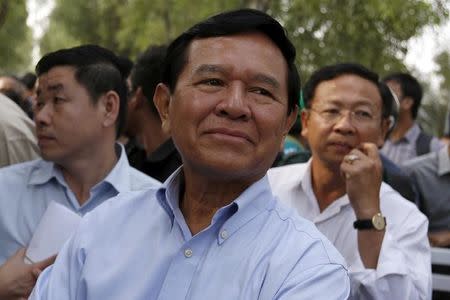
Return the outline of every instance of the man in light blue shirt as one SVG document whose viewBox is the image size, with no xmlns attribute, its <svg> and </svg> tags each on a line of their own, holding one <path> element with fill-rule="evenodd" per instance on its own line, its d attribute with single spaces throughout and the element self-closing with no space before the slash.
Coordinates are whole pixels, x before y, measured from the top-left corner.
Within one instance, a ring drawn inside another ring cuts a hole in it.
<svg viewBox="0 0 450 300">
<path fill-rule="evenodd" d="M 84 215 L 105 201 L 121 192 L 132 191 L 159 185 L 159 182 L 130 167 L 123 147 L 115 143 L 116 137 L 123 127 L 125 114 L 126 92 L 125 78 L 129 69 L 110 51 L 96 46 L 81 46 L 75 48 L 57 51 L 44 56 L 37 65 L 38 83 L 37 106 L 35 112 L 35 118 L 38 141 L 42 159 L 15 165 L 0 170 L 0 299 L 10 299 L 7 297 L 27 297 L 31 291 L 42 264 L 24 265 L 23 260 L 23 249 L 16 255 L 13 254 L 19 249 L 27 246 L 44 212 L 52 201 L 59 203 L 80 215 Z"/>
<path fill-rule="evenodd" d="M 86 216 L 77 231 L 60 252 L 54 265 L 43 272 L 30 299 L 171 299 L 347 299 L 349 292 L 349 279 L 341 256 L 313 225 L 280 205 L 271 192 L 266 173 L 273 162 L 283 139 L 296 119 L 300 83 L 295 63 L 295 49 L 286 36 L 283 27 L 274 19 L 262 12 L 246 9 L 219 14 L 196 25 L 177 38 L 168 48 L 162 82 L 156 88 L 154 100 L 160 115 L 163 129 L 170 133 L 183 161 L 183 166 L 167 180 L 161 188 L 121 194 Z"/>
</svg>

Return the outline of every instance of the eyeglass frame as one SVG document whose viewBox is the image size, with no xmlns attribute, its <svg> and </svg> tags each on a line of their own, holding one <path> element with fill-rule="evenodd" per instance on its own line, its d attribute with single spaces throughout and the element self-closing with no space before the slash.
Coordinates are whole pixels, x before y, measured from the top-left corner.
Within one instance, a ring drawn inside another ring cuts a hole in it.
<svg viewBox="0 0 450 300">
<path fill-rule="evenodd" d="M 337 110 L 337 115 L 333 116 L 332 118 L 324 116 L 324 114 L 328 110 L 328 111 L 332 109 L 326 109 L 321 111 L 318 110 L 311 107 L 309 108 L 305 108 L 304 110 L 308 112 L 310 111 L 314 112 L 328 124 L 332 125 L 336 124 L 340 121 L 341 121 L 344 116 L 345 115 L 341 112 L 344 111 L 348 111 L 350 114 L 350 120 L 353 125 L 364 126 L 371 125 L 375 124 L 375 121 L 380 120 L 380 121 L 384 118 L 380 115 L 381 116 L 371 116 L 370 119 L 364 120 L 358 120 L 358 119 L 354 117 L 357 116 L 358 111 L 349 109 L 333 108 L 334 109 L 332 110 Z"/>
</svg>

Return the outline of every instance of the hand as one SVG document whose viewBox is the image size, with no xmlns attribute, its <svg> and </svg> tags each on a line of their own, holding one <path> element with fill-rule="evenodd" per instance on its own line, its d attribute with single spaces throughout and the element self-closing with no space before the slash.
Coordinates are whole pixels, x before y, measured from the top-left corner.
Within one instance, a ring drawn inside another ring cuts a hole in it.
<svg viewBox="0 0 450 300">
<path fill-rule="evenodd" d="M 24 261 L 25 253 L 25 249 L 23 248 L 19 250 L 0 267 L 0 299 L 5 300 L 27 299 L 30 294 L 35 284 L 38 277 L 42 271 L 44 269 L 55 261 L 56 255 L 39 262 L 31 264 L 26 264 Z"/>
<path fill-rule="evenodd" d="M 376 145 L 372 143 L 363 143 L 357 148 L 351 150 L 344 158 L 341 164 L 341 172 L 345 178 L 347 195 L 358 219 L 370 219 L 375 214 L 380 212 L 380 204 L 379 195 L 382 179 L 382 164 L 378 153 L 378 149 Z"/>
<path fill-rule="evenodd" d="M 438 232 L 430 232 L 428 235 L 431 246 L 436 247 L 446 247 L 450 246 L 450 231 L 442 231 Z"/>
</svg>

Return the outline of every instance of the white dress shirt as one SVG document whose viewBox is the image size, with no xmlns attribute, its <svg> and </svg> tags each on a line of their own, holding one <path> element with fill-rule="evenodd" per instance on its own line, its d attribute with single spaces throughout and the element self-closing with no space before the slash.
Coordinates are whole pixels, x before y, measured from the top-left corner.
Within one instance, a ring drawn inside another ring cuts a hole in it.
<svg viewBox="0 0 450 300">
<path fill-rule="evenodd" d="M 274 193 L 282 202 L 296 209 L 301 216 L 314 222 L 320 231 L 329 239 L 345 258 L 349 268 L 352 289 L 351 296 L 355 299 L 409 299 L 431 299 L 431 275 L 430 246 L 427 238 L 428 220 L 412 203 L 405 199 L 388 185 L 382 182 L 380 193 L 380 200 L 381 212 L 386 218 L 387 225 L 376 269 L 369 269 L 364 266 L 358 251 L 357 231 L 352 227 L 356 217 L 346 194 L 337 199 L 321 213 L 319 208 L 318 203 L 312 188 L 310 161 L 308 163 L 289 165 L 269 170 L 269 179 Z"/>
</svg>

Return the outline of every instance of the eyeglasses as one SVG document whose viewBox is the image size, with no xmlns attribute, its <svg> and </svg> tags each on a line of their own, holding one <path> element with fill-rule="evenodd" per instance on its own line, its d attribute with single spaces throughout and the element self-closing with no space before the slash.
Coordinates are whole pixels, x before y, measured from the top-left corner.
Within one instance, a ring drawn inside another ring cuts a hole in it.
<svg viewBox="0 0 450 300">
<path fill-rule="evenodd" d="M 376 121 L 380 119 L 380 117 L 374 116 L 373 112 L 366 109 L 361 109 L 351 110 L 336 108 L 327 108 L 320 110 L 318 110 L 311 108 L 307 110 L 314 112 L 320 116 L 323 120 L 329 124 L 335 124 L 341 120 L 345 116 L 346 112 L 350 114 L 350 119 L 352 123 L 357 126 L 362 126 L 373 125 Z"/>
</svg>

